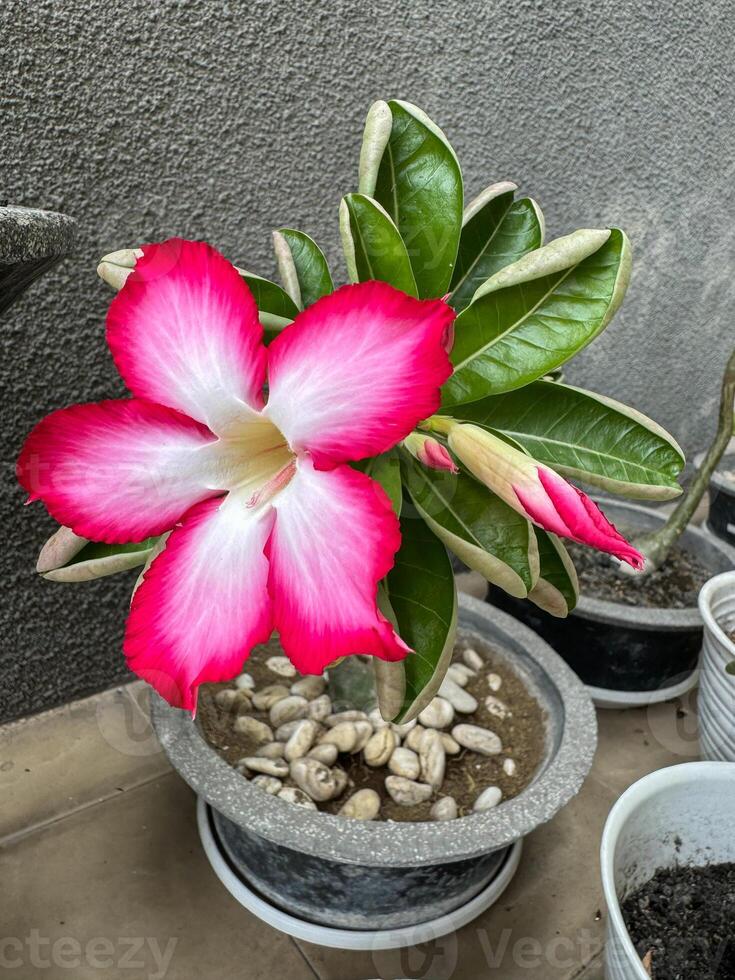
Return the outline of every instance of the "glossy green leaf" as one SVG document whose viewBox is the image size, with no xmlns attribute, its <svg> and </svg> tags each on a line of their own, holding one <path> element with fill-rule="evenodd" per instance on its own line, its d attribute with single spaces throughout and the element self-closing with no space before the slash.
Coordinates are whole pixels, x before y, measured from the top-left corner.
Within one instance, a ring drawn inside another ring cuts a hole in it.
<svg viewBox="0 0 735 980">
<path fill-rule="evenodd" d="M 534 526 L 534 531 L 537 538 L 540 564 L 539 578 L 528 598 L 538 606 L 555 617 L 564 618 L 576 605 L 578 598 L 578 583 L 576 571 L 573 563 L 561 540 L 555 535 Z"/>
<path fill-rule="evenodd" d="M 497 273 L 477 291 L 471 304 L 455 320 L 455 342 L 452 354 L 454 373 L 443 388 L 443 405 L 448 406 L 469 402 L 524 386 L 563 364 L 596 337 L 611 319 L 621 302 L 628 282 L 630 269 L 630 249 L 625 235 L 617 229 L 600 231 L 583 229 L 540 248 Z"/>
<path fill-rule="evenodd" d="M 503 268 L 519 260 L 526 254 L 542 246 L 544 230 L 543 218 L 537 204 L 530 197 L 514 201 L 516 185 L 511 182 L 503 182 L 490 187 L 465 209 L 455 269 L 452 277 L 450 303 L 458 312 L 467 307 L 476 291 L 484 282 Z"/>
<path fill-rule="evenodd" d="M 292 321 L 299 311 L 292 299 L 282 287 L 275 283 L 257 275 L 238 268 L 237 270 L 249 287 L 254 297 L 259 313 L 265 313 Z"/>
<path fill-rule="evenodd" d="M 273 314 L 261 312 L 259 315 L 259 319 L 264 330 L 263 341 L 266 346 L 287 326 L 294 322 L 289 318 L 279 317 Z"/>
<path fill-rule="evenodd" d="M 281 277 L 295 305 L 301 309 L 308 307 L 323 296 L 332 292 L 334 288 L 333 282 L 325 256 L 314 240 L 304 233 L 293 229 L 283 228 L 273 233 L 274 247 Z"/>
<path fill-rule="evenodd" d="M 88 542 L 72 557 L 63 565 L 43 573 L 43 578 L 60 582 L 83 582 L 118 573 L 145 564 L 160 538 L 152 537 L 138 543 L 111 544 Z"/>
<path fill-rule="evenodd" d="M 375 201 L 361 194 L 349 194 L 342 201 L 340 207 L 340 230 L 350 279 L 354 282 L 373 280 L 384 281 L 413 296 L 417 296 L 417 288 L 408 254 L 397 228 L 385 210 Z"/>
<path fill-rule="evenodd" d="M 383 155 L 391 135 L 392 127 L 392 116 L 390 108 L 385 101 L 379 100 L 370 105 L 366 120 L 361 148 L 359 163 L 359 180 L 358 189 L 360 193 L 374 198 L 375 189 L 379 170 Z"/>
<path fill-rule="evenodd" d="M 420 297 L 442 297 L 448 290 L 455 263 L 462 220 L 463 196 L 461 171 L 455 154 L 442 131 L 419 109 L 407 102 L 389 101 L 392 123 L 391 133 L 382 155 L 373 196 L 389 214 L 399 231 L 408 251 Z"/>
<path fill-rule="evenodd" d="M 447 413 L 454 417 L 490 428 L 498 435 L 510 438 L 536 460 L 547 464 L 563 475 L 583 481 L 611 492 L 641 499 L 670 499 L 682 492 L 676 480 L 685 463 L 681 448 L 663 428 L 637 411 L 604 396 L 556 382 L 541 380 L 517 390 L 448 409 Z"/>
<path fill-rule="evenodd" d="M 403 703 L 395 719 L 399 722 L 409 721 L 417 715 L 435 695 L 451 662 L 456 633 L 457 609 L 457 592 L 450 560 L 444 546 L 420 518 L 403 516 L 401 520 L 402 543 L 393 568 L 386 578 L 386 593 L 394 614 L 400 636 L 413 651 L 401 663 L 404 673 L 405 693 Z"/>
<path fill-rule="evenodd" d="M 727 673 L 731 675 L 735 675 L 735 660 L 727 664 L 725 669 Z"/>
<path fill-rule="evenodd" d="M 390 500 L 396 515 L 400 516 L 402 504 L 402 488 L 400 462 L 397 455 L 393 450 L 386 453 L 352 464 L 354 467 L 378 482 L 385 491 Z"/>
<path fill-rule="evenodd" d="M 406 454 L 402 458 L 404 482 L 415 506 L 430 528 L 464 563 L 513 596 L 524 598 L 533 587 L 539 575 L 539 559 L 535 536 L 529 522 L 489 490 L 463 471 L 457 474 L 426 468 Z"/>
</svg>

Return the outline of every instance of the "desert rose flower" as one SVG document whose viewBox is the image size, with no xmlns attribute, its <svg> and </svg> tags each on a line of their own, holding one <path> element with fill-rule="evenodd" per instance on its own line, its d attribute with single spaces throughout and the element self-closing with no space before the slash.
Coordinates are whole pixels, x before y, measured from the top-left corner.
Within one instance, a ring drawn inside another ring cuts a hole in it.
<svg viewBox="0 0 735 980">
<path fill-rule="evenodd" d="M 449 447 L 474 476 L 530 521 L 561 537 L 569 538 L 613 555 L 637 569 L 643 568 L 643 557 L 615 528 L 592 500 L 549 467 L 540 463 L 479 426 L 441 419 L 436 422 L 447 433 Z"/>
<path fill-rule="evenodd" d="M 447 449 L 434 438 L 423 433 L 415 432 L 408 436 L 403 443 L 404 447 L 422 464 L 431 468 L 457 473 L 458 469 Z"/>
<path fill-rule="evenodd" d="M 359 652 L 395 662 L 410 651 L 375 605 L 377 585 L 391 567 L 400 542 L 399 523 L 381 486 L 346 464 L 389 450 L 439 407 L 439 388 L 452 369 L 444 346 L 455 314 L 442 300 L 415 300 L 381 281 L 345 286 L 309 307 L 266 348 L 255 302 L 243 279 L 223 256 L 206 244 L 174 239 L 143 248 L 132 272 L 128 272 L 108 311 L 107 339 L 116 364 L 133 397 L 67 408 L 51 414 L 32 431 L 19 458 L 18 477 L 33 501 L 40 498 L 54 517 L 78 536 L 106 543 L 138 541 L 173 529 L 162 552 L 153 560 L 133 598 L 124 644 L 129 666 L 174 705 L 193 710 L 200 683 L 229 679 L 238 672 L 253 646 L 278 631 L 284 650 L 301 673 L 318 673 L 338 657 Z"/>
</svg>

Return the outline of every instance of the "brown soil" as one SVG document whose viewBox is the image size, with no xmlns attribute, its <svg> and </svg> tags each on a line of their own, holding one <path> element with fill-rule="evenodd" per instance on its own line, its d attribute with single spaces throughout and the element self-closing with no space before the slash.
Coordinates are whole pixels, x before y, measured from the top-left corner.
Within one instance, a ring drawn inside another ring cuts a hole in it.
<svg viewBox="0 0 735 980">
<path fill-rule="evenodd" d="M 572 542 L 565 542 L 576 567 L 582 595 L 632 606 L 677 609 L 696 607 L 699 590 L 713 574 L 695 554 L 676 546 L 667 560 L 651 575 L 629 575 L 620 571 L 617 564 L 606 555 Z"/>
<path fill-rule="evenodd" d="M 336 813 L 349 794 L 367 786 L 378 792 L 382 801 L 380 819 L 399 821 L 428 821 L 430 808 L 437 798 L 450 795 L 457 801 L 460 817 L 470 813 L 475 799 L 485 786 L 496 785 L 502 790 L 504 801 L 515 797 L 530 783 L 542 760 L 545 746 L 545 728 L 542 710 L 519 677 L 487 645 L 487 670 L 472 679 L 466 688 L 478 700 L 478 710 L 470 715 L 456 715 L 452 726 L 459 723 L 476 724 L 494 731 L 503 741 L 503 753 L 495 757 L 485 757 L 464 749 L 456 756 L 447 756 L 446 776 L 439 793 L 427 802 L 413 807 L 398 806 L 384 789 L 384 778 L 391 773 L 385 766 L 374 770 L 363 762 L 361 753 L 340 755 L 336 763 L 348 773 L 348 787 L 338 799 L 319 805 L 324 811 Z M 233 767 L 242 757 L 254 754 L 256 747 L 248 738 L 232 729 L 235 715 L 217 705 L 213 697 L 217 691 L 234 685 L 228 684 L 211 684 L 200 687 L 197 718 L 205 738 Z M 263 664 L 267 657 L 282 652 L 276 641 L 271 641 L 267 646 L 256 648 L 244 667 L 256 681 L 256 688 L 281 682 L 288 686 L 297 678 L 282 681 Z M 502 687 L 496 695 L 510 708 L 511 716 L 501 721 L 486 710 L 484 699 L 490 692 L 485 674 L 495 671 L 502 679 Z M 502 767 L 503 760 L 510 756 L 517 766 L 514 776 L 507 776 Z M 267 713 L 251 711 L 252 716 L 268 722 Z M 455 649 L 455 659 L 461 663 L 461 647 Z"/>
<path fill-rule="evenodd" d="M 735 980 L 735 935 L 732 930 L 735 919 L 735 863 L 699 867 L 681 867 L 657 871 L 653 878 L 625 900 L 622 911 L 631 938 L 641 959 L 650 962 L 652 980 Z"/>
</svg>

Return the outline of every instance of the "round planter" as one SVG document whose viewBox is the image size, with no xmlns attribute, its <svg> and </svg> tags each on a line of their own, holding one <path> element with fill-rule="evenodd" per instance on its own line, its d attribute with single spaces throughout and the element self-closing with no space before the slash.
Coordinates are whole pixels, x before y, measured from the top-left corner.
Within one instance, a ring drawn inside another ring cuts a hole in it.
<svg viewBox="0 0 735 980">
<path fill-rule="evenodd" d="M 735 472 L 735 452 L 728 452 L 722 459 L 717 470 L 711 477 L 709 487 L 709 509 L 706 524 L 707 528 L 716 536 L 730 545 L 735 547 L 735 482 L 725 476 L 725 472 Z"/>
<path fill-rule="evenodd" d="M 219 848 L 240 881 L 272 909 L 277 925 L 279 911 L 306 923 L 349 931 L 393 931 L 439 921 L 453 928 L 451 916 L 468 907 L 479 914 L 483 906 L 470 905 L 507 867 L 509 849 L 537 826 L 551 819 L 578 791 L 591 765 L 596 743 L 596 722 L 593 706 L 582 684 L 547 644 L 515 620 L 468 596 L 460 597 L 459 634 L 481 653 L 491 647 L 503 654 L 543 708 L 546 719 L 545 754 L 533 781 L 521 794 L 490 811 L 446 822 L 395 823 L 350 821 L 329 814 L 303 809 L 267 794 L 244 779 L 209 746 L 189 716 L 155 697 L 152 707 L 153 722 L 162 745 L 175 769 L 212 809 L 211 821 Z"/>
<path fill-rule="evenodd" d="M 708 864 L 735 861 L 735 836 L 732 832 L 732 815 L 735 811 L 735 766 L 720 762 L 694 762 L 659 770 L 634 783 L 621 797 L 610 812 L 603 833 L 601 848 L 601 865 L 603 889 L 608 909 L 607 935 L 605 953 L 605 980 L 650 980 L 628 934 L 621 911 L 621 904 L 631 893 L 644 884 L 660 869 L 682 865 L 702 866 Z"/>
<path fill-rule="evenodd" d="M 700 676 L 700 690 L 698 699 L 701 754 L 705 759 L 735 762 L 735 677 L 726 672 L 726 666 L 735 660 L 735 643 L 725 634 L 725 629 L 735 630 L 735 570 L 718 575 L 705 584 L 700 593 L 699 606 L 704 625 L 704 637 Z"/>
<path fill-rule="evenodd" d="M 0 315 L 4 312 L 34 280 L 50 269 L 72 248 L 76 235 L 76 223 L 74 219 L 60 213 L 13 206 L 1 206 L 0 211 Z"/>
<path fill-rule="evenodd" d="M 526 600 L 515 599 L 494 588 L 488 593 L 488 601 L 512 614 L 538 633 L 556 649 L 588 687 L 598 707 L 633 707 L 664 701 L 682 694 L 697 682 L 696 668 L 702 643 L 703 625 L 697 606 L 681 609 L 660 609 L 630 606 L 581 595 L 577 606 L 565 620 L 553 617 Z M 714 575 L 735 568 L 735 550 L 691 524 L 682 534 L 681 545 L 698 556 Z M 600 500 L 600 505 L 613 523 L 645 532 L 659 529 L 666 517 L 651 508 L 625 502 Z"/>
</svg>

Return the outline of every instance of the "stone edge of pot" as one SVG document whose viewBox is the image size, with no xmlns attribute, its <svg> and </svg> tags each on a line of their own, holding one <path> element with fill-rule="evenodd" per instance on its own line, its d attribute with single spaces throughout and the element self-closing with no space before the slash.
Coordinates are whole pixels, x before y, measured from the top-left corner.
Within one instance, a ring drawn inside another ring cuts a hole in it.
<svg viewBox="0 0 735 980">
<path fill-rule="evenodd" d="M 694 606 L 682 609 L 662 609 L 634 606 L 582 596 L 571 614 L 579 617 L 618 626 L 643 630 L 670 631 L 701 627 L 702 622 L 698 607 Z M 717 551 L 735 567 L 735 548 L 700 528 L 690 524 L 683 533 L 681 539 L 696 553 Z M 651 529 L 665 522 L 666 516 L 652 508 L 624 501 L 595 498 L 603 509 L 614 521 L 619 520 L 622 512 L 632 512 L 647 517 Z"/>
<path fill-rule="evenodd" d="M 76 238 L 77 228 L 77 221 L 70 216 L 62 213 L 11 205 L 0 207 L 0 266 L 62 256 L 70 250 Z"/>
<path fill-rule="evenodd" d="M 543 770 L 519 796 L 486 813 L 474 814 L 449 822 L 386 823 L 352 821 L 328 814 L 299 808 L 253 787 L 209 746 L 187 713 L 171 707 L 156 695 L 151 700 L 152 721 L 162 746 L 174 768 L 197 794 L 231 821 L 279 845 L 299 849 L 327 860 L 373 866 L 404 867 L 471 858 L 512 844 L 551 818 L 577 794 L 591 767 L 597 743 L 597 727 L 594 706 L 582 683 L 551 647 L 529 628 L 480 600 L 461 595 L 460 606 L 470 620 L 479 621 L 488 640 L 519 646 L 541 668 L 554 688 L 564 715 L 560 742 Z"/>
<path fill-rule="evenodd" d="M 613 980 L 624 977 L 628 980 L 649 980 L 649 975 L 645 970 L 632 942 L 623 918 L 615 882 L 615 850 L 619 834 L 626 821 L 642 802 L 657 794 L 660 789 L 669 789 L 675 783 L 696 785 L 702 778 L 717 778 L 732 770 L 732 763 L 717 761 L 693 761 L 657 770 L 636 781 L 619 797 L 608 815 L 603 830 L 600 848 L 600 864 L 603 892 L 608 911 L 608 919 L 606 933 L 606 979 Z M 611 944 L 616 946 L 617 956 L 622 955 L 628 961 L 621 972 L 619 963 L 614 964 L 614 971 L 610 972 L 608 959 L 611 954 Z"/>
</svg>

